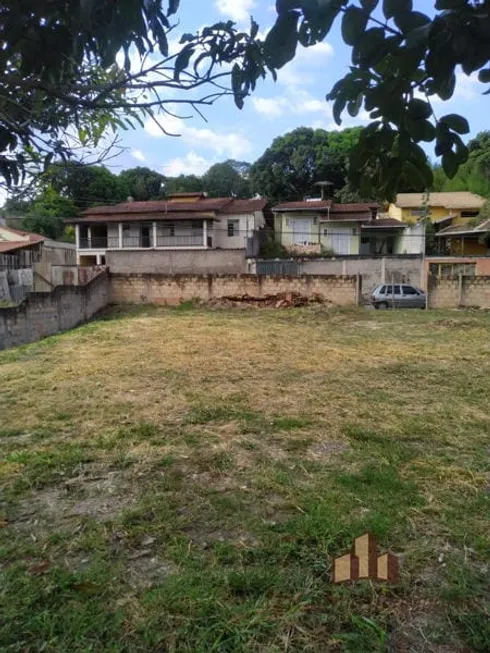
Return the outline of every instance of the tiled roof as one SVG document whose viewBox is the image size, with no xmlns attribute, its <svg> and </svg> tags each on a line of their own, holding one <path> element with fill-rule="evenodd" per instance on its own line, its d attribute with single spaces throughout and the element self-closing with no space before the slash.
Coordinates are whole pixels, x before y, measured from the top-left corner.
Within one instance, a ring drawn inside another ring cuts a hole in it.
<svg viewBox="0 0 490 653">
<path fill-rule="evenodd" d="M 312 201 L 290 202 L 282 203 L 272 207 L 273 212 L 282 211 L 299 211 L 303 210 L 308 211 L 314 210 L 319 211 L 323 211 L 337 214 L 350 213 L 370 212 L 379 206 L 375 203 L 352 203 L 346 204 L 334 203 L 330 200 L 323 200 L 319 201 Z"/>
<path fill-rule="evenodd" d="M 164 221 L 172 222 L 196 220 L 207 219 L 205 220 L 213 221 L 218 219 L 214 212 L 187 212 L 189 213 L 180 212 L 176 213 L 169 211 L 170 212 L 150 213 L 141 212 L 143 213 L 120 214 L 122 213 L 106 214 L 82 215 L 82 217 L 65 220 L 65 224 L 75 224 L 79 223 L 86 224 L 90 224 L 102 222 L 106 223 L 117 222 L 138 222 L 153 221 L 157 222 Z"/>
<path fill-rule="evenodd" d="M 90 208 L 82 213 L 83 216 L 97 215 L 97 216 L 118 214 L 119 215 L 127 215 L 142 213 L 155 213 L 178 212 L 182 211 L 188 213 L 194 212 L 219 211 L 232 202 L 234 198 L 217 198 L 213 199 L 204 199 L 193 202 L 168 202 L 163 200 L 142 202 L 129 202 L 106 206 L 101 206 Z"/>
<path fill-rule="evenodd" d="M 46 240 L 46 238 L 38 234 L 33 233 L 8 227 L 2 225 L 0 228 L 0 253 L 4 253 L 32 246 L 40 243 Z M 11 238 L 2 237 L 2 232 L 10 234 Z"/>
<path fill-rule="evenodd" d="M 430 193 L 428 199 L 428 205 L 432 207 L 437 207 L 441 206 L 450 209 L 479 209 L 484 205 L 486 200 L 480 196 L 466 191 L 459 192 L 438 192 Z M 424 204 L 427 197 L 424 193 L 401 193 L 396 196 L 396 206 L 403 208 L 421 208 Z"/>
<path fill-rule="evenodd" d="M 463 235 L 472 235 L 476 236 L 490 232 L 490 219 L 483 222 L 478 225 L 472 227 L 468 224 L 454 225 L 445 228 L 436 233 L 436 237 L 446 236 L 456 235 L 454 236 Z"/>
<path fill-rule="evenodd" d="M 365 229 L 393 228 L 399 228 L 403 229 L 408 225 L 398 220 L 391 218 L 385 218 L 379 219 L 379 218 L 372 221 L 368 224 L 363 225 L 362 228 Z"/>
<path fill-rule="evenodd" d="M 231 203 L 227 205 L 223 208 L 221 212 L 225 214 L 236 214 L 249 213 L 257 211 L 262 211 L 266 208 L 267 204 L 267 200 L 263 199 L 257 199 L 245 200 L 235 200 Z"/>
</svg>

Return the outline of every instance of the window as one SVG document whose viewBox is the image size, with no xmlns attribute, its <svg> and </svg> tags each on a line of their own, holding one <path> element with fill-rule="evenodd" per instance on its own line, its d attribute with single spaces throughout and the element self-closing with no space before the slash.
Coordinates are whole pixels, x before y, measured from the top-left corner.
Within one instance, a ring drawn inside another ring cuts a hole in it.
<svg viewBox="0 0 490 653">
<path fill-rule="evenodd" d="M 227 227 L 228 238 L 229 237 L 234 237 L 238 235 L 239 229 L 239 220 L 228 220 Z"/>
<path fill-rule="evenodd" d="M 388 287 L 384 286 L 380 289 L 379 294 L 385 294 L 386 292 L 386 288 Z"/>
<path fill-rule="evenodd" d="M 202 235 L 203 229 L 203 223 L 200 221 L 193 221 L 191 224 L 191 231 L 193 236 L 198 236 Z"/>
<path fill-rule="evenodd" d="M 358 234 L 358 230 L 357 228 L 353 228 L 352 230 L 352 234 L 353 236 L 357 236 Z"/>
<path fill-rule="evenodd" d="M 479 211 L 474 211 L 468 210 L 466 211 L 461 211 L 461 217 L 466 218 L 471 218 L 476 217 L 479 215 Z"/>
<path fill-rule="evenodd" d="M 389 285 L 387 286 L 385 286 L 386 292 L 386 294 L 390 295 L 393 294 L 393 286 Z"/>
<path fill-rule="evenodd" d="M 411 287 L 413 286 L 408 286 L 404 285 L 402 288 L 403 290 L 403 294 L 406 295 L 418 295 L 418 293 L 415 288 Z"/>
<path fill-rule="evenodd" d="M 425 215 L 430 213 L 430 210 L 428 209 L 423 208 L 421 209 L 412 209 L 411 212 L 411 216 L 414 217 L 424 217 Z"/>
<path fill-rule="evenodd" d="M 326 228 L 323 230 L 323 234 L 326 238 L 329 234 L 329 232 L 328 228 Z"/>
<path fill-rule="evenodd" d="M 400 295 L 401 293 L 401 287 L 399 285 L 395 285 L 394 288 L 394 294 L 396 295 Z"/>
<path fill-rule="evenodd" d="M 319 218 L 315 217 L 313 219 L 313 224 L 314 226 L 318 225 L 318 219 Z"/>
</svg>

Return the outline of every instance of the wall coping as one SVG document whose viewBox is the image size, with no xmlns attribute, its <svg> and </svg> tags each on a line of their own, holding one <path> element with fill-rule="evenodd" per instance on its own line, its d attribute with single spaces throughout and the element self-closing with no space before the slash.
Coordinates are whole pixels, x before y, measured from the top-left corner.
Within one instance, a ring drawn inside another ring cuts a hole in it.
<svg viewBox="0 0 490 653">
<path fill-rule="evenodd" d="M 265 279 L 283 279 L 303 281 L 309 283 L 313 280 L 330 280 L 334 279 L 351 280 L 355 280 L 358 275 L 305 275 L 301 276 L 293 275 L 269 275 L 247 274 L 228 274 L 224 273 L 216 274 L 177 274 L 173 275 L 158 273 L 139 273 L 133 272 L 129 273 L 111 272 L 110 275 L 113 278 L 123 278 L 121 279 L 136 278 L 165 279 L 172 280 L 199 279 L 203 280 L 216 279 L 242 279 L 260 282 Z"/>
</svg>

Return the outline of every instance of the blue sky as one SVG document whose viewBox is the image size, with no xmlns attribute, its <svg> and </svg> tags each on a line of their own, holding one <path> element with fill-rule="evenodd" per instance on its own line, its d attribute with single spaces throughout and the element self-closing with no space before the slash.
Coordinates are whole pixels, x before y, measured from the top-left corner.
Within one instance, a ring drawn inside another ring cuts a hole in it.
<svg viewBox="0 0 490 653">
<path fill-rule="evenodd" d="M 207 122 L 197 115 L 187 121 L 162 115 L 161 122 L 170 132 L 180 134 L 179 138 L 166 137 L 151 119 L 142 128 L 121 134 L 124 153 L 107 163 L 114 172 L 139 165 L 147 166 L 169 176 L 192 173 L 201 175 L 215 162 L 231 158 L 254 162 L 276 137 L 300 126 L 319 127 L 329 130 L 338 128 L 333 121 L 330 107 L 324 99 L 334 82 L 345 74 L 350 63 L 350 50 L 342 41 L 337 23 L 326 41 L 312 48 L 299 50 L 295 60 L 279 72 L 279 79 L 275 84 L 271 79 L 260 83 L 253 96 L 247 99 L 245 108 L 241 111 L 236 108 L 231 98 L 222 98 L 216 105 L 204 109 Z M 259 24 L 261 32 L 265 33 L 275 20 L 275 3 L 270 0 L 182 0 L 178 16 L 180 23 L 177 32 L 191 32 L 220 20 L 232 19 L 245 29 L 249 27 L 249 16 L 253 15 Z M 464 114 L 470 122 L 472 136 L 489 126 L 485 111 L 489 105 L 489 96 L 482 96 L 485 87 L 478 82 L 475 76 L 469 78 L 460 73 L 454 98 L 448 104 L 436 101 L 434 108 L 441 115 L 454 112 Z M 362 111 L 356 120 L 344 115 L 342 127 L 367 124 L 370 118 Z M 419 10 L 426 11 L 433 5 L 432 0 L 420 0 L 413 3 Z M 180 116 L 189 115 L 189 110 L 181 110 Z"/>
</svg>

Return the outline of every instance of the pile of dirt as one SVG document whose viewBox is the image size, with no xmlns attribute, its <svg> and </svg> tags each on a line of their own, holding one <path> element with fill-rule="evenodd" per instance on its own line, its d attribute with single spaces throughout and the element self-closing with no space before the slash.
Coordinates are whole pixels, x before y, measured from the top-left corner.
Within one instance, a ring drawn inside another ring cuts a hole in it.
<svg viewBox="0 0 490 653">
<path fill-rule="evenodd" d="M 207 306 L 219 308 L 247 307 L 268 308 L 273 308 L 277 309 L 281 308 L 300 307 L 315 304 L 329 305 L 331 302 L 325 300 L 322 296 L 318 294 L 308 297 L 295 292 L 289 292 L 257 297 L 251 296 L 247 294 L 232 296 L 225 296 L 221 298 L 215 298 L 206 303 Z"/>
</svg>

